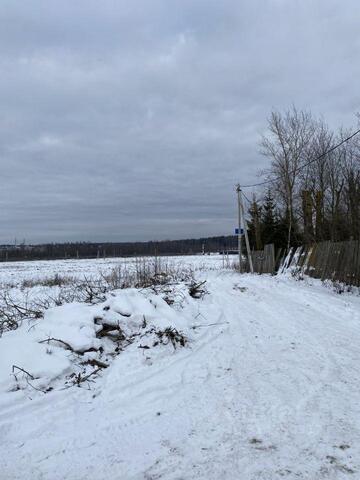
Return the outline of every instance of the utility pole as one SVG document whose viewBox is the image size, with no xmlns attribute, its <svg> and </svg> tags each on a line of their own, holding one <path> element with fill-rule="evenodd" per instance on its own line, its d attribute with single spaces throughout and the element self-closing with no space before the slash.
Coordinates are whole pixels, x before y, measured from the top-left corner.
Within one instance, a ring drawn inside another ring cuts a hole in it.
<svg viewBox="0 0 360 480">
<path fill-rule="evenodd" d="M 242 271 L 241 266 L 241 227 L 243 227 L 248 258 L 250 270 L 251 273 L 254 273 L 252 260 L 250 247 L 249 242 L 245 217 L 245 213 L 242 200 L 242 193 L 239 183 L 236 188 L 238 196 L 239 221 L 239 260 L 240 272 Z"/>
<path fill-rule="evenodd" d="M 242 212 L 243 226 L 246 246 L 248 258 L 250 270 L 251 273 L 254 273 L 252 260 L 250 246 L 248 236 L 247 226 L 246 224 L 245 213 L 243 204 L 242 200 L 241 189 L 240 191 L 240 204 Z"/>
<path fill-rule="evenodd" d="M 241 253 L 242 247 L 242 239 L 241 230 L 242 220 L 241 199 L 241 189 L 239 184 L 237 184 L 236 187 L 237 196 L 238 204 L 238 249 L 239 267 L 239 271 L 241 274 L 242 270 L 242 251 Z"/>
</svg>

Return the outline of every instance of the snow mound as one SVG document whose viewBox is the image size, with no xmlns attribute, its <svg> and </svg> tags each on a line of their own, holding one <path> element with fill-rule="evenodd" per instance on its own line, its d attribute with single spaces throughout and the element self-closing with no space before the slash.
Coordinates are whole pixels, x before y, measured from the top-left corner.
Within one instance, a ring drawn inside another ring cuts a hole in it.
<svg viewBox="0 0 360 480">
<path fill-rule="evenodd" d="M 0 361 L 0 391 L 11 391 L 21 388 L 20 378 L 22 378 L 22 386 L 26 386 L 28 381 L 36 388 L 42 389 L 47 387 L 51 381 L 71 371 L 71 364 L 62 351 L 55 351 L 50 354 L 48 349 L 45 345 L 37 343 L 33 335 L 22 328 L 18 333 L 10 332 L 1 338 Z M 21 369 L 27 370 L 28 375 L 20 370 Z"/>
<path fill-rule="evenodd" d="M 42 341 L 48 338 L 55 338 L 60 339 L 64 342 L 68 343 L 73 350 L 81 353 L 91 349 L 98 349 L 100 346 L 100 342 L 96 337 L 97 328 L 94 322 L 94 315 L 96 310 L 96 306 L 89 305 L 78 303 L 71 303 L 49 309 L 45 314 L 44 320 L 39 323 L 35 330 L 34 336 L 37 341 Z"/>
<path fill-rule="evenodd" d="M 8 332 L 1 337 L 0 362 L 0 391 L 11 391 L 30 388 L 44 392 L 57 388 L 78 385 L 93 379 L 101 370 L 110 366 L 113 359 L 131 345 L 139 349 L 137 354 L 142 354 L 144 350 L 162 345 L 171 347 L 173 352 L 177 346 L 185 346 L 187 340 L 182 331 L 186 325 L 183 316 L 168 305 L 166 301 L 154 293 L 135 289 L 126 289 L 111 293 L 103 303 L 95 304 L 74 303 L 52 308 L 46 311 L 43 319 L 31 324 L 23 323 L 16 331 Z"/>
</svg>

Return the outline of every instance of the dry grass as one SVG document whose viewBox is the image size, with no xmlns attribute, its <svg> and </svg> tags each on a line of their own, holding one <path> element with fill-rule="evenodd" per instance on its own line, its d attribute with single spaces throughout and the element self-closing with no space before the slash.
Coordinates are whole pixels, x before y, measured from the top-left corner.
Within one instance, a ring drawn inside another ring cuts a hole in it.
<svg viewBox="0 0 360 480">
<path fill-rule="evenodd" d="M 28 279 L 24 279 L 21 284 L 21 289 L 26 289 L 36 287 L 36 286 L 53 287 L 57 286 L 60 287 L 73 284 L 76 281 L 74 277 L 68 276 L 60 275 L 56 273 L 52 276 L 47 277 L 43 278 Z"/>
</svg>

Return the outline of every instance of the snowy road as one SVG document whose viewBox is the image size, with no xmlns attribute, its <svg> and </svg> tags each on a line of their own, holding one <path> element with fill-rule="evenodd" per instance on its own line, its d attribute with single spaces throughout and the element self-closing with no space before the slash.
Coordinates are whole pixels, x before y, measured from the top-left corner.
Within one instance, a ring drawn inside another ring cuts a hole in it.
<svg viewBox="0 0 360 480">
<path fill-rule="evenodd" d="M 24 479 L 31 480 L 230 479 L 248 480 L 257 479 L 360 479 L 360 298 L 354 295 L 339 295 L 319 285 L 310 286 L 302 282 L 274 277 L 240 276 L 233 272 L 207 272 L 209 295 L 198 301 L 198 313 L 192 324 L 203 325 L 218 324 L 196 328 L 191 346 L 140 366 L 131 354 L 117 357 L 112 366 L 104 372 L 91 391 L 76 388 L 52 393 L 40 398 L 11 400 L 11 393 L 0 396 L 0 480 Z"/>
</svg>

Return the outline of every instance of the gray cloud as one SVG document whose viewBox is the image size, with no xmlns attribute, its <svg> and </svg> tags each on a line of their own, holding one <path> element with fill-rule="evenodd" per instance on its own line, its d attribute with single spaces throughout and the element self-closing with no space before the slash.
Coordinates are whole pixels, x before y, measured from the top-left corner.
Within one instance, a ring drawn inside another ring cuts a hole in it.
<svg viewBox="0 0 360 480">
<path fill-rule="evenodd" d="M 233 186 L 238 181 L 245 183 L 254 180 L 267 161 L 258 153 L 258 141 L 271 108 L 285 108 L 292 103 L 323 115 L 332 127 L 355 124 L 354 114 L 359 108 L 358 80 L 360 75 L 360 4 L 355 0 L 349 0 L 346 5 L 335 0 L 251 0 L 246 1 L 174 0 L 98 1 L 4 0 L 0 6 L 0 102 L 1 230 L 0 241 L 7 242 L 16 237 L 35 242 L 62 240 L 138 240 L 187 237 L 231 233 L 236 216 Z"/>
</svg>

